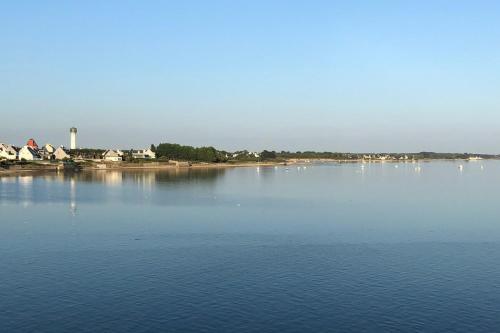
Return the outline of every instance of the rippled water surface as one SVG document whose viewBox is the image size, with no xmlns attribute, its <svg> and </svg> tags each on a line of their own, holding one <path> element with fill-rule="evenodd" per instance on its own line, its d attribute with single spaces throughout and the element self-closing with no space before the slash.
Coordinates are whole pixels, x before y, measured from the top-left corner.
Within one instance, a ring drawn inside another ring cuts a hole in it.
<svg viewBox="0 0 500 333">
<path fill-rule="evenodd" d="M 107 171 L 0 177 L 0 331 L 13 332 L 406 332 L 494 332 L 500 328 L 500 162 L 438 162 L 415 164 L 340 164 L 255 168 L 117 172 Z"/>
</svg>

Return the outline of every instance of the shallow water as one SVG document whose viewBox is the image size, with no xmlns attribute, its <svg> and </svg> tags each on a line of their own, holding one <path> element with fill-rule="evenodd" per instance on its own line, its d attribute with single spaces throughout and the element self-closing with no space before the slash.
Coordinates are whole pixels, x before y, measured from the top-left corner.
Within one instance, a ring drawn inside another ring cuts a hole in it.
<svg viewBox="0 0 500 333">
<path fill-rule="evenodd" d="M 500 192 L 500 161 L 436 162 L 416 164 L 336 164 L 280 167 L 162 171 L 111 172 L 107 171 L 0 178 L 0 322 L 4 331 L 31 332 L 88 332 L 103 331 L 128 332 L 187 331 L 206 332 L 329 332 L 334 331 L 383 332 L 492 332 L 500 327 L 500 206 L 497 199 Z"/>
</svg>

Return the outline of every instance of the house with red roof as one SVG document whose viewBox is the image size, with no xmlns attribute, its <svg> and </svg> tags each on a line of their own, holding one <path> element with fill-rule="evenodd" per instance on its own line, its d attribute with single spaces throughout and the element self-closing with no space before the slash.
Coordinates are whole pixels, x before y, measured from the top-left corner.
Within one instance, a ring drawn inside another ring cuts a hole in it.
<svg viewBox="0 0 500 333">
<path fill-rule="evenodd" d="M 28 140 L 26 145 L 31 148 L 36 149 L 38 150 L 39 148 L 36 142 L 33 138 L 31 138 Z"/>
</svg>

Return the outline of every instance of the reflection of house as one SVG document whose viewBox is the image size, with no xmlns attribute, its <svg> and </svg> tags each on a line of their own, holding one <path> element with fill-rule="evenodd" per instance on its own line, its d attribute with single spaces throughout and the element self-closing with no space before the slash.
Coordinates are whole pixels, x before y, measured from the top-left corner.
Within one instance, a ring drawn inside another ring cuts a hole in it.
<svg viewBox="0 0 500 333">
<path fill-rule="evenodd" d="M 154 159 L 156 158 L 156 154 L 150 149 L 146 149 L 142 150 L 132 150 L 132 157 L 135 159 Z"/>
<path fill-rule="evenodd" d="M 19 152 L 19 160 L 26 160 L 31 161 L 36 160 L 40 160 L 42 159 L 39 153 L 33 148 L 29 146 L 24 146 Z"/>
<path fill-rule="evenodd" d="M 13 146 L 8 144 L 0 143 L 0 159 L 15 160 L 17 159 L 18 154 L 16 150 Z"/>
<path fill-rule="evenodd" d="M 103 155 L 103 159 L 107 161 L 111 161 L 115 162 L 122 161 L 122 156 L 117 152 L 113 150 L 107 150 Z"/>
<path fill-rule="evenodd" d="M 119 185 L 121 184 L 123 180 L 123 176 L 122 172 L 110 171 L 112 172 L 108 172 L 104 173 L 104 180 L 106 184 L 113 185 Z"/>
<path fill-rule="evenodd" d="M 55 159 L 59 160 L 70 159 L 70 156 L 64 148 L 65 147 L 60 147 L 56 149 L 54 153 Z"/>
</svg>

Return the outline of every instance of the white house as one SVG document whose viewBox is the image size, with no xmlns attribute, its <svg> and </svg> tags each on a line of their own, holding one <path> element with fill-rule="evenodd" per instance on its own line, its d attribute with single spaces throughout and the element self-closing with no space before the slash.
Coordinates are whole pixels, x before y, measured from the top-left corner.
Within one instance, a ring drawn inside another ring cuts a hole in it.
<svg viewBox="0 0 500 333">
<path fill-rule="evenodd" d="M 24 146 L 19 152 L 19 160 L 26 160 L 31 161 L 36 160 L 40 160 L 42 159 L 38 151 L 33 148 L 28 146 Z"/>
<path fill-rule="evenodd" d="M 48 143 L 44 145 L 42 149 L 44 149 L 47 153 L 52 154 L 54 153 L 56 149 L 50 144 Z"/>
<path fill-rule="evenodd" d="M 154 159 L 156 158 L 156 154 L 150 149 L 145 149 L 143 150 L 133 150 L 132 153 L 132 157 L 135 159 Z"/>
<path fill-rule="evenodd" d="M 116 162 L 122 161 L 122 156 L 117 152 L 113 150 L 107 150 L 103 155 L 103 159 L 107 161 L 111 161 Z"/>
<path fill-rule="evenodd" d="M 54 159 L 54 155 L 55 149 L 51 144 L 48 143 L 44 145 L 41 150 L 38 151 L 38 152 L 44 160 L 45 159 L 51 160 Z"/>
<path fill-rule="evenodd" d="M 16 150 L 13 146 L 8 144 L 0 143 L 0 159 L 15 160 L 17 159 L 18 155 L 17 151 Z"/>
<path fill-rule="evenodd" d="M 57 148 L 54 153 L 55 159 L 59 160 L 70 159 L 70 155 L 68 154 L 64 148 L 64 147 L 60 146 L 62 147 Z"/>
</svg>

